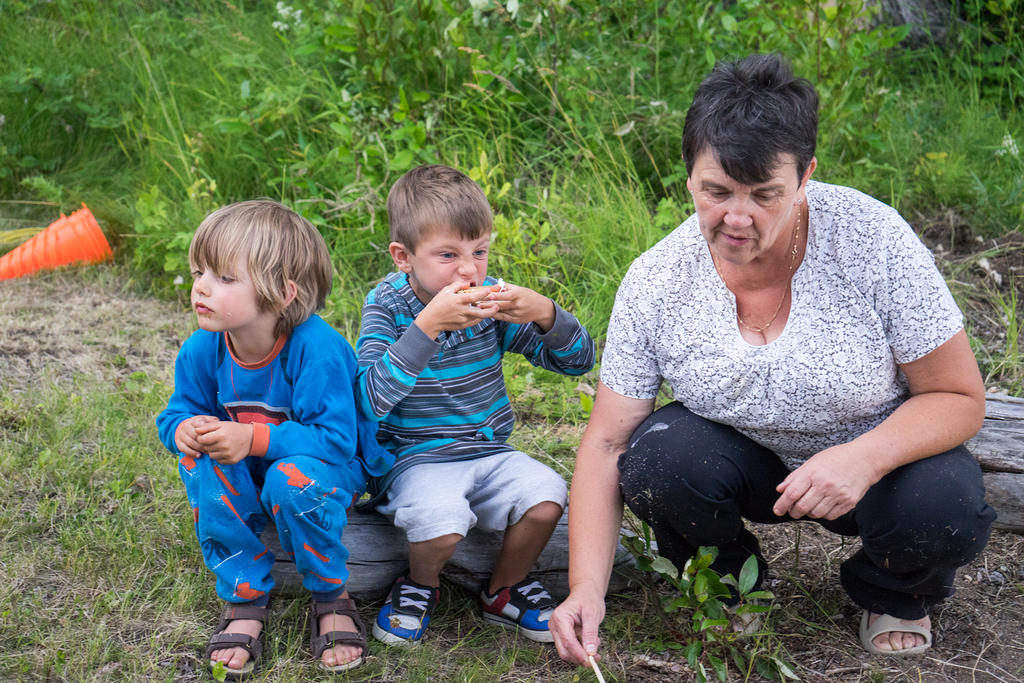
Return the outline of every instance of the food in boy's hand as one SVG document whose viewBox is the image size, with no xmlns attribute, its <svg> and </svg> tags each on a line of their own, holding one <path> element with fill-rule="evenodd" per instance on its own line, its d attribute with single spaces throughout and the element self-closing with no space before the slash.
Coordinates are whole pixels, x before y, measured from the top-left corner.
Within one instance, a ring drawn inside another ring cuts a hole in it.
<svg viewBox="0 0 1024 683">
<path fill-rule="evenodd" d="M 482 285 L 480 286 L 472 286 L 458 290 L 457 293 L 461 294 L 468 293 L 472 294 L 481 293 L 483 290 L 490 291 L 494 285 Z M 499 292 L 505 292 L 508 288 L 503 279 L 499 278 L 496 284 L 499 286 Z"/>
</svg>

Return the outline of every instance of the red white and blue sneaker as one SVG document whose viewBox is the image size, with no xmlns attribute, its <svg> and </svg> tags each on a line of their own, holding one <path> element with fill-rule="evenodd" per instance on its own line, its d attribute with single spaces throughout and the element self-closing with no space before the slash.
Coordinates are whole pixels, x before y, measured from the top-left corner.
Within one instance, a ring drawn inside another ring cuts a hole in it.
<svg viewBox="0 0 1024 683">
<path fill-rule="evenodd" d="M 518 629 L 525 637 L 538 642 L 553 643 L 553 636 L 549 630 L 548 621 L 557 604 L 540 582 L 528 578 L 510 587 L 503 587 L 492 594 L 488 594 L 486 581 L 481 589 L 480 598 L 484 619 L 512 629 Z"/>
<path fill-rule="evenodd" d="M 417 646 L 430 622 L 430 617 L 438 601 L 440 590 L 436 588 L 419 584 L 405 577 L 400 577 L 395 583 L 385 604 L 378 612 L 372 630 L 373 636 L 384 643 L 402 646 Z"/>
</svg>

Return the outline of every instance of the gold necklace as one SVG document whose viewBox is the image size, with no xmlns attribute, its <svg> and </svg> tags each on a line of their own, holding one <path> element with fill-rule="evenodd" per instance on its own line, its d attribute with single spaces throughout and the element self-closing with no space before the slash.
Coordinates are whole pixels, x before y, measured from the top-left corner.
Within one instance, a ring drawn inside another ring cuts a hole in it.
<svg viewBox="0 0 1024 683">
<path fill-rule="evenodd" d="M 788 270 L 786 287 L 778 304 L 771 318 L 761 326 L 752 325 L 743 320 L 738 311 L 738 305 L 736 316 L 739 323 L 743 328 L 756 333 L 766 340 L 766 333 L 778 317 L 786 297 L 791 289 L 792 280 L 798 248 L 799 233 L 801 212 L 798 207 L 790 248 L 790 261 Z M 711 251 L 713 264 L 723 283 L 728 289 L 728 284 L 713 251 Z"/>
</svg>

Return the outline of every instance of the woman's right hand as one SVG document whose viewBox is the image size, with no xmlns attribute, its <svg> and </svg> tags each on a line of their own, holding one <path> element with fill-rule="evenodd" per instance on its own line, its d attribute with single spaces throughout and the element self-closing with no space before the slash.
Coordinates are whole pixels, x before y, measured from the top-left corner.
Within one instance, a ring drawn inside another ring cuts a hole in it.
<svg viewBox="0 0 1024 683">
<path fill-rule="evenodd" d="M 605 605 L 603 593 L 588 592 L 581 587 L 571 591 L 569 596 L 556 608 L 549 621 L 549 627 L 554 637 L 554 643 L 560 657 L 564 660 L 582 666 L 589 666 L 588 656 L 593 655 L 596 661 L 601 657 L 597 654 L 600 643 L 598 629 L 605 616 Z"/>
</svg>

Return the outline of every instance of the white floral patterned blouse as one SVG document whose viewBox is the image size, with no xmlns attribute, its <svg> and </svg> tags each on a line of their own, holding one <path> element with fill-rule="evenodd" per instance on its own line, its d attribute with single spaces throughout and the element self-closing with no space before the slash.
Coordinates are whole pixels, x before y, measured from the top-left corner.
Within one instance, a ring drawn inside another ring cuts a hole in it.
<svg viewBox="0 0 1024 683">
<path fill-rule="evenodd" d="M 823 448 L 849 441 L 880 424 L 908 395 L 907 382 L 897 365 L 916 360 L 940 346 L 963 327 L 962 316 L 927 248 L 894 209 L 854 189 L 811 181 L 807 188 L 809 227 L 806 255 L 793 277 L 791 311 L 781 336 L 764 346 L 750 345 L 741 337 L 736 319 L 735 298 L 718 276 L 694 215 L 633 262 L 620 286 L 611 317 L 601 371 L 601 382 L 620 395 L 641 399 L 655 398 L 663 380 L 670 385 L 674 398 L 696 414 L 732 427 L 780 455 L 791 470 Z"/>
</svg>

